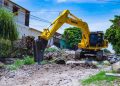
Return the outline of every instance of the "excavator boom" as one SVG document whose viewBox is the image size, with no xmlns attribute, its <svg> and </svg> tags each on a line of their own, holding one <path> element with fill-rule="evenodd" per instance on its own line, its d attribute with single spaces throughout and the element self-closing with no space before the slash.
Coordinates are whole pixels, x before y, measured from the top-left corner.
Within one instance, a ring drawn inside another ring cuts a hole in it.
<svg viewBox="0 0 120 86">
<path fill-rule="evenodd" d="M 53 36 L 58 29 L 65 23 L 75 26 L 80 28 L 82 32 L 82 39 L 80 44 L 79 42 L 79 44 L 81 48 L 86 48 L 88 46 L 89 42 L 89 37 L 90 33 L 87 23 L 82 21 L 82 20 L 76 17 L 72 14 L 68 11 L 70 10 L 64 10 L 60 15 L 51 25 L 52 26 L 50 30 L 48 29 L 50 28 L 44 29 L 44 30 L 42 34 L 41 33 L 40 37 L 46 40 L 49 40 L 52 36 L 53 38 Z"/>
</svg>

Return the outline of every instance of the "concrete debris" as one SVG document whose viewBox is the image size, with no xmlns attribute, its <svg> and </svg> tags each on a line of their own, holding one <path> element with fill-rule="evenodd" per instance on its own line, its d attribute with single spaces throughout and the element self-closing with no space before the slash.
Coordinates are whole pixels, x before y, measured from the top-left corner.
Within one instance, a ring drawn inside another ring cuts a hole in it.
<svg viewBox="0 0 120 86">
<path fill-rule="evenodd" d="M 120 57 L 119 57 L 116 55 L 110 55 L 112 56 L 108 56 L 108 61 L 112 64 L 117 62 L 120 61 Z"/>
<path fill-rule="evenodd" d="M 120 77 L 120 74 L 108 73 L 106 73 L 106 76 L 111 76 Z"/>
<path fill-rule="evenodd" d="M 45 52 L 44 55 L 44 59 L 47 60 L 56 59 L 61 57 L 64 58 L 65 61 L 70 60 L 74 60 L 75 55 L 75 51 L 67 50 L 66 49 L 62 50 L 59 49 L 59 50 L 52 52 Z"/>
<path fill-rule="evenodd" d="M 67 66 L 69 64 L 86 64 L 93 65 L 97 65 L 99 63 L 96 61 L 68 61 L 66 62 Z"/>
<path fill-rule="evenodd" d="M 117 62 L 113 64 L 112 65 L 112 70 L 118 73 L 120 73 L 120 61 L 118 62 Z"/>
<path fill-rule="evenodd" d="M 44 60 L 47 60 L 56 59 L 56 58 L 61 56 L 61 52 L 60 51 L 57 51 L 53 52 L 49 52 L 44 54 Z"/>
<path fill-rule="evenodd" d="M 104 62 L 103 60 L 103 64 L 109 66 L 111 65 L 109 61 L 105 60 Z"/>
</svg>

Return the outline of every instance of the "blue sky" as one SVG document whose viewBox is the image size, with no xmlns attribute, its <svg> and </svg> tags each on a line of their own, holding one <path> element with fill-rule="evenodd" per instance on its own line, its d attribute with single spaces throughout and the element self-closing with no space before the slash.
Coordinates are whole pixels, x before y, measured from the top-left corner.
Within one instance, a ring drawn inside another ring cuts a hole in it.
<svg viewBox="0 0 120 86">
<path fill-rule="evenodd" d="M 69 9 L 71 13 L 80 18 L 84 21 L 87 22 L 91 31 L 104 31 L 108 28 L 109 28 L 111 24 L 109 20 L 114 18 L 114 15 L 120 15 L 120 0 L 11 0 L 22 6 L 26 8 L 31 11 L 31 14 L 36 16 L 47 20 L 51 22 L 59 15 L 60 11 L 63 11 L 65 9 Z M 37 29 L 41 31 L 49 25 L 48 23 L 38 21 L 31 19 L 30 22 L 30 27 L 36 28 Z M 61 27 L 58 31 L 59 33 L 63 33 L 64 29 L 65 28 L 71 26 L 65 24 L 65 25 Z"/>
<path fill-rule="evenodd" d="M 118 2 L 119 2 L 119 4 L 118 4 L 111 2 L 103 2 L 109 0 L 11 0 L 22 6 L 26 8 L 31 11 L 31 14 L 36 16 L 47 20 L 51 22 L 59 15 L 60 11 L 63 11 L 64 9 L 68 9 L 72 12 L 71 13 L 78 17 L 82 19 L 82 20 L 87 22 L 89 26 L 91 31 L 101 30 L 105 31 L 111 24 L 109 21 L 109 19 L 113 19 L 114 17 L 114 15 L 119 15 L 120 11 L 120 2 L 119 0 L 112 0 Z M 31 21 L 30 26 L 39 30 L 41 30 L 47 26 L 49 26 L 49 24 L 47 23 L 34 20 L 31 19 Z M 66 25 L 57 32 L 63 33 L 63 29 L 64 27 L 68 27 L 68 25 Z"/>
</svg>

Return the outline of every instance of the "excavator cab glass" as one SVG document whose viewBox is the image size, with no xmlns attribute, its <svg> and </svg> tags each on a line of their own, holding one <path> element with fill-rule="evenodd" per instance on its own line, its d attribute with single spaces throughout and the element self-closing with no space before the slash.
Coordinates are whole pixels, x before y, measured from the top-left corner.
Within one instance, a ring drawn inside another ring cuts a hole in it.
<svg viewBox="0 0 120 86">
<path fill-rule="evenodd" d="M 102 47 L 103 45 L 103 40 L 104 42 L 103 38 L 104 40 L 103 36 L 103 32 L 91 32 L 90 35 L 90 46 L 96 47 L 94 46 Z"/>
</svg>

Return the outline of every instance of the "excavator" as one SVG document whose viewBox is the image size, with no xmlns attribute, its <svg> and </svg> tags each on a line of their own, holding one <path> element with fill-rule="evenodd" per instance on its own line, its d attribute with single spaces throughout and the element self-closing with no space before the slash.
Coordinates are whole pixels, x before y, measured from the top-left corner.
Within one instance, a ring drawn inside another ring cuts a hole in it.
<svg viewBox="0 0 120 86">
<path fill-rule="evenodd" d="M 102 31 L 90 32 L 88 25 L 88 24 L 81 19 L 78 18 L 71 13 L 70 12 L 69 10 L 64 10 L 53 22 L 48 28 L 43 30 L 43 31 L 38 38 L 34 43 L 34 53 L 35 61 L 40 62 L 42 59 L 43 61 L 44 51 L 47 45 L 49 39 L 53 37 L 55 33 L 64 23 L 80 28 L 80 29 L 82 33 L 82 38 L 80 42 L 79 44 L 78 42 L 78 49 L 75 53 L 76 58 L 77 57 L 81 57 L 89 54 L 95 55 L 98 60 L 102 60 L 103 58 L 103 50 L 101 49 L 109 47 L 108 46 L 108 41 L 104 39 L 104 35 Z"/>
</svg>

